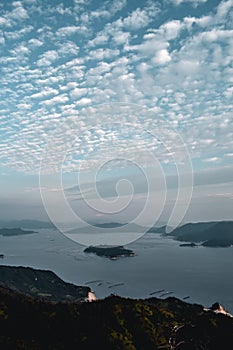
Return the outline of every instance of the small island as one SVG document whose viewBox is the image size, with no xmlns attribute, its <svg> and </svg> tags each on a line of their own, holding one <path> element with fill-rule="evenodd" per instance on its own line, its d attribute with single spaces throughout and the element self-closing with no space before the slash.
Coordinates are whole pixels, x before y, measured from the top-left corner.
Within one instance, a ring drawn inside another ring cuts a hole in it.
<svg viewBox="0 0 233 350">
<path fill-rule="evenodd" d="M 103 256 L 114 260 L 120 257 L 126 257 L 126 256 L 130 257 L 135 256 L 135 254 L 132 250 L 124 248 L 123 246 L 108 246 L 102 245 L 104 246 L 91 246 L 87 247 L 84 251 L 86 253 L 94 253 L 99 256 Z"/>
<path fill-rule="evenodd" d="M 178 245 L 181 247 L 197 247 L 198 245 L 192 242 L 190 243 L 185 243 Z"/>
<path fill-rule="evenodd" d="M 24 230 L 20 228 L 0 228 L 0 235 L 5 236 L 14 236 L 30 234 L 37 233 L 36 231 L 28 230 Z"/>
</svg>

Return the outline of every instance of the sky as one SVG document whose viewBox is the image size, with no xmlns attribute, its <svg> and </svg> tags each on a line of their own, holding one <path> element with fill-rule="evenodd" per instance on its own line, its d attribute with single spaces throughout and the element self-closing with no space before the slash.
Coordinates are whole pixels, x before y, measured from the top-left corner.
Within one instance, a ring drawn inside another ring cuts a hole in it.
<svg viewBox="0 0 233 350">
<path fill-rule="evenodd" d="M 0 7 L 0 157 L 1 194 L 0 205 L 2 218 L 27 217 L 42 218 L 46 217 L 40 197 L 40 188 L 45 201 L 49 195 L 48 206 L 53 205 L 60 218 L 62 211 L 55 191 L 60 191 L 60 182 L 62 172 L 62 185 L 72 208 L 83 213 L 83 217 L 105 217 L 101 210 L 88 211 L 87 204 L 82 203 L 82 198 L 96 200 L 96 189 L 92 186 L 97 183 L 99 194 L 105 198 L 117 196 L 116 184 L 122 177 L 127 180 L 118 195 L 123 198 L 132 192 L 129 182 L 135 182 L 136 203 L 148 191 L 143 178 L 156 177 L 156 185 L 152 192 L 157 194 L 157 200 L 163 202 L 165 193 L 158 194 L 166 176 L 166 190 L 170 195 L 166 200 L 165 212 L 171 210 L 176 196 L 173 192 L 179 182 L 180 174 L 187 174 L 183 184 L 183 199 L 189 206 L 187 220 L 232 218 L 233 178 L 233 118 L 232 114 L 233 88 L 233 0 L 179 0 L 149 1 L 111 0 L 104 1 L 84 0 L 25 0 L 19 1 L 1 0 Z M 126 211 L 122 210 L 117 220 L 125 220 L 142 204 L 134 204 Z"/>
</svg>

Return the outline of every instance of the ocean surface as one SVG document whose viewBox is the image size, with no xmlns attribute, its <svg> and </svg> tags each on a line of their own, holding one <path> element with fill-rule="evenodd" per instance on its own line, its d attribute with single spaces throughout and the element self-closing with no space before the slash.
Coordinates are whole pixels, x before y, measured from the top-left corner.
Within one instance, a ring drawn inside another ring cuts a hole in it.
<svg viewBox="0 0 233 350">
<path fill-rule="evenodd" d="M 175 296 L 181 299 L 188 297 L 186 302 L 198 303 L 208 307 L 217 301 L 221 303 L 229 312 L 233 313 L 233 248 L 180 247 L 178 242 L 168 238 L 163 238 L 159 234 L 151 233 L 147 234 L 127 247 L 135 251 L 136 257 L 128 257 L 112 260 L 83 252 L 85 247 L 73 242 L 55 230 L 47 229 L 41 229 L 35 234 L 7 237 L 0 236 L 0 252 L 6 256 L 0 260 L 0 264 L 31 267 L 52 270 L 60 277 L 66 281 L 81 285 L 87 285 L 91 287 L 97 298 L 102 298 L 112 293 L 133 298 L 144 298 L 151 297 L 153 292 L 162 291 L 152 295 L 159 297 Z"/>
</svg>

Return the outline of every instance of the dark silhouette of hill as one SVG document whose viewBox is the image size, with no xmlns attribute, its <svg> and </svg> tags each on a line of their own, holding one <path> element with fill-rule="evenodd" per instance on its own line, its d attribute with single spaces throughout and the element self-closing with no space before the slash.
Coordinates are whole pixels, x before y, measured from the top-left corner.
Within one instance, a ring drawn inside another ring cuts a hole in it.
<svg viewBox="0 0 233 350">
<path fill-rule="evenodd" d="M 224 247 L 225 246 L 229 246 L 233 245 L 233 221 L 221 221 L 217 222 L 209 222 L 191 223 L 185 224 L 175 229 L 170 233 L 168 235 L 179 241 L 189 242 L 193 242 L 197 243 L 199 242 L 203 242 L 202 246 L 209 246 L 216 247 L 220 246 Z M 154 231 L 157 233 L 161 233 L 166 235 L 166 225 Z"/>
<path fill-rule="evenodd" d="M 93 226 L 103 228 L 115 228 L 124 226 L 125 224 L 120 223 L 116 222 L 108 222 L 110 223 L 106 222 L 108 223 L 99 223 L 93 224 Z"/>
<path fill-rule="evenodd" d="M 54 301 L 77 301 L 84 300 L 88 296 L 88 292 L 90 292 L 90 288 L 86 286 L 77 286 L 73 284 L 65 282 L 61 279 L 54 273 L 50 271 L 35 269 L 28 267 L 18 267 L 0 265 L 0 285 L 5 287 L 10 288 L 18 292 L 29 296 L 42 298 L 47 300 Z"/>
<path fill-rule="evenodd" d="M 0 287 L 0 348 L 6 350 L 62 350 L 71 349 L 88 350 L 92 349 L 131 350 L 181 349 L 198 350 L 208 350 L 231 349 L 233 340 L 233 318 L 220 314 L 216 314 L 216 304 L 213 310 L 205 311 L 202 306 L 188 304 L 175 298 L 170 298 L 163 300 L 155 298 L 144 300 L 135 300 L 112 296 L 105 299 L 90 303 L 78 303 L 64 302 L 53 303 L 21 294 L 8 288 Z"/>
</svg>

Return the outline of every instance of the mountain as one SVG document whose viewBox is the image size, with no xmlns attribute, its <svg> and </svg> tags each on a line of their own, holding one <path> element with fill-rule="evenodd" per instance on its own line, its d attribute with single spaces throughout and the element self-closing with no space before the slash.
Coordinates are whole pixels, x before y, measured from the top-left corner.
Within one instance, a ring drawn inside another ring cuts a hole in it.
<svg viewBox="0 0 233 350">
<path fill-rule="evenodd" d="M 93 226 L 103 228 L 114 228 L 121 227 L 125 225 L 124 223 L 112 222 L 108 222 L 104 223 L 99 223 L 93 224 Z"/>
<path fill-rule="evenodd" d="M 166 231 L 166 225 L 158 227 L 152 227 L 147 230 L 148 233 L 157 233 L 164 234 Z"/>
<path fill-rule="evenodd" d="M 91 223 L 89 226 L 81 227 L 67 231 L 66 232 L 67 234 L 84 233 L 108 233 L 108 229 L 111 232 L 136 232 L 134 233 L 141 232 L 146 232 L 148 228 L 137 225 L 138 224 L 131 223 L 125 223 L 125 224 L 114 222 L 107 222 L 105 223 Z"/>
<path fill-rule="evenodd" d="M 8 221 L 0 220 L 0 227 L 5 228 L 13 228 L 17 227 L 29 229 L 51 229 L 56 227 L 50 222 L 41 221 L 37 220 L 16 220 Z"/>
<path fill-rule="evenodd" d="M 51 302 L 21 294 L 11 289 L 4 287 L 0 287 L 0 327 L 1 331 L 0 342 L 0 347 L 5 350 L 15 349 L 20 350 L 62 350 L 71 349 L 88 350 L 93 349 L 130 350 L 156 350 L 160 349 L 195 350 L 210 350 L 229 349 L 233 341 L 233 319 L 229 317 L 221 306 L 205 309 L 201 306 L 188 304 L 175 298 L 169 298 L 162 300 L 155 298 L 144 300 L 136 300 L 123 298 L 116 296 L 111 296 L 105 299 L 89 303 L 59 302 Z M 25 276 L 21 273 L 22 284 Z"/>
<path fill-rule="evenodd" d="M 179 241 L 192 242 L 202 242 L 204 246 L 228 246 L 233 245 L 233 221 L 221 221 L 217 222 L 211 222 L 189 223 L 184 225 L 174 230 L 168 235 Z M 165 231 L 166 227 L 163 227 L 159 229 L 162 234 L 166 235 Z"/>
<path fill-rule="evenodd" d="M 37 297 L 52 301 L 82 301 L 88 296 L 88 292 L 90 292 L 90 288 L 85 286 L 78 286 L 65 282 L 61 279 L 54 273 L 52 271 L 40 270 L 35 269 L 27 267 L 16 267 L 0 265 L 0 285 L 5 287 L 10 288 L 20 293 L 33 297 Z"/>
</svg>

